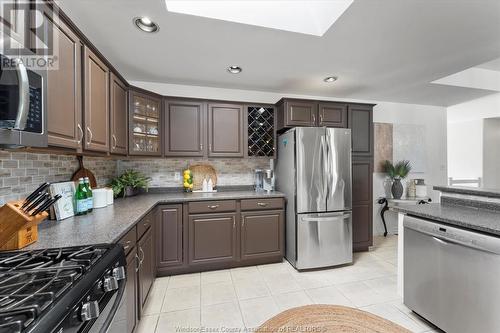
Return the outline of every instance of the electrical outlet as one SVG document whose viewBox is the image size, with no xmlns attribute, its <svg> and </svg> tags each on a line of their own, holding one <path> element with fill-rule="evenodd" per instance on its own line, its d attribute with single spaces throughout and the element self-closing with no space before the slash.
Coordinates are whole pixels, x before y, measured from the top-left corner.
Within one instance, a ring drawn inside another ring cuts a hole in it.
<svg viewBox="0 0 500 333">
<path fill-rule="evenodd" d="M 179 172 L 174 172 L 174 180 L 176 181 L 180 181 L 181 179 L 181 173 Z"/>
</svg>

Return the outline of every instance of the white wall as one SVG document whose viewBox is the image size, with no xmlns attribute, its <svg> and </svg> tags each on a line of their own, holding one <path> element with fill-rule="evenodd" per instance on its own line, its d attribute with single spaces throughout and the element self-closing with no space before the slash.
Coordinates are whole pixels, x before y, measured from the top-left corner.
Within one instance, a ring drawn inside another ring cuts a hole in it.
<svg viewBox="0 0 500 333">
<path fill-rule="evenodd" d="M 381 122 L 403 124 L 416 124 L 425 126 L 425 147 L 427 163 L 425 174 L 411 174 L 409 178 L 424 178 L 429 186 L 446 184 L 447 180 L 446 153 L 446 109 L 441 107 L 372 101 L 329 97 L 290 94 L 279 92 L 254 91 L 208 87 L 180 85 L 149 82 L 130 82 L 133 85 L 156 92 L 162 95 L 182 97 L 194 97 L 210 99 L 231 100 L 246 102 L 275 103 L 282 97 L 303 98 L 339 101 L 372 103 L 377 104 L 374 109 L 374 122 Z M 374 183 L 373 194 L 374 200 L 381 196 L 385 196 L 384 183 L 385 174 L 374 174 Z M 379 213 L 381 207 L 374 202 L 374 234 L 382 234 L 383 228 Z M 397 229 L 393 213 L 387 213 L 386 215 L 391 231 Z M 438 196 L 429 189 L 430 194 L 437 200 Z"/>
<path fill-rule="evenodd" d="M 452 123 L 473 120 L 496 117 L 500 117 L 500 93 L 490 95 L 453 106 L 447 108 L 448 122 Z"/>
<path fill-rule="evenodd" d="M 410 124 L 423 126 L 425 130 L 420 141 L 425 145 L 425 173 L 410 173 L 407 179 L 418 178 L 423 178 L 428 186 L 428 193 L 435 202 L 439 200 L 439 193 L 432 190 L 432 186 L 437 185 L 445 185 L 447 181 L 447 121 L 446 108 L 442 107 L 383 102 L 376 105 L 374 109 L 374 122 L 390 123 L 395 124 Z M 374 199 L 385 196 L 387 190 L 386 175 L 382 173 L 374 173 Z M 374 234 L 379 235 L 383 233 L 383 228 L 382 221 L 379 215 L 380 207 L 376 202 L 374 205 Z M 396 214 L 392 212 L 387 212 L 385 216 L 389 232 L 396 233 L 397 227 Z"/>
<path fill-rule="evenodd" d="M 449 122 L 447 135 L 448 147 L 448 176 L 457 179 L 472 179 L 483 178 L 483 119 L 454 122 Z"/>
</svg>

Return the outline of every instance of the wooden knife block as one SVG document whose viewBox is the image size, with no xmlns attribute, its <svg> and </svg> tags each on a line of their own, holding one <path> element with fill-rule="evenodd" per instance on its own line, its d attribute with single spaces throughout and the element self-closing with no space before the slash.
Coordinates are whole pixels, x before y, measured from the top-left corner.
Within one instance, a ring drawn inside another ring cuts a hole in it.
<svg viewBox="0 0 500 333">
<path fill-rule="evenodd" d="M 23 202 L 24 201 L 17 201 L 13 202 L 9 202 L 0 208 L 0 250 L 15 250 L 23 248 L 37 241 L 38 237 L 38 230 L 37 225 L 47 218 L 48 214 L 47 212 L 42 212 L 34 216 L 26 215 L 20 208 Z"/>
</svg>

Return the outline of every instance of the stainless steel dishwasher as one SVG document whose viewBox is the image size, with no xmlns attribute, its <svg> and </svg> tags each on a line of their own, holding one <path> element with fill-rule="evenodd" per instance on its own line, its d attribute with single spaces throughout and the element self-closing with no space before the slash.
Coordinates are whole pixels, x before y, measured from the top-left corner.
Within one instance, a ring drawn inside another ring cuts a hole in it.
<svg viewBox="0 0 500 333">
<path fill-rule="evenodd" d="M 448 333 L 477 332 L 486 333 L 500 332 L 500 238 L 472 231 L 456 228 L 422 219 L 406 216 L 404 222 L 404 304 L 418 314 Z"/>
</svg>

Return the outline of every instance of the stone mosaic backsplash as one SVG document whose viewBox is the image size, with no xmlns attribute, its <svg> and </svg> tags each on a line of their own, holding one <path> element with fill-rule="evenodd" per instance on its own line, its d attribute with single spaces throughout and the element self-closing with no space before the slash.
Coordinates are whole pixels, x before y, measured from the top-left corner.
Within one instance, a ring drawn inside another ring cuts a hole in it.
<svg viewBox="0 0 500 333">
<path fill-rule="evenodd" d="M 264 169 L 269 167 L 269 159 L 204 159 L 200 158 L 184 159 L 140 159 L 118 160 L 102 157 L 83 157 L 84 166 L 92 171 L 96 177 L 98 186 L 106 186 L 110 180 L 128 169 L 138 170 L 151 178 L 150 187 L 182 187 L 182 180 L 175 178 L 177 172 L 182 178 L 182 170 L 191 165 L 201 163 L 211 164 L 217 172 L 219 186 L 254 185 L 254 169 L 260 168 Z M 0 205 L 13 200 L 24 198 L 43 182 L 56 182 L 69 180 L 79 166 L 76 157 L 71 155 L 4 151 L 0 149 Z"/>
<path fill-rule="evenodd" d="M 218 186 L 244 185 L 254 185 L 254 169 L 264 169 L 269 168 L 269 159 L 260 158 L 238 159 L 224 159 L 220 158 L 214 159 L 190 158 L 190 159 L 183 158 L 175 159 L 170 158 L 166 159 L 151 159 L 143 160 L 139 159 L 118 161 L 117 170 L 119 174 L 128 169 L 134 169 L 140 171 L 151 178 L 150 187 L 182 187 L 182 179 L 175 179 L 176 171 L 182 178 L 182 171 L 190 165 L 201 163 L 209 164 L 213 166 L 217 173 L 218 182 Z"/>
<path fill-rule="evenodd" d="M 79 167 L 78 162 L 75 156 L 55 154 L 44 154 L 21 152 L 0 151 L 0 205 L 3 205 L 5 202 L 24 198 L 43 182 L 56 182 L 69 180 L 73 174 Z M 96 177 L 97 182 L 99 186 L 105 186 L 116 174 L 116 167 L 117 163 L 115 160 L 98 157 L 84 157 L 84 166 L 92 171 Z"/>
</svg>

